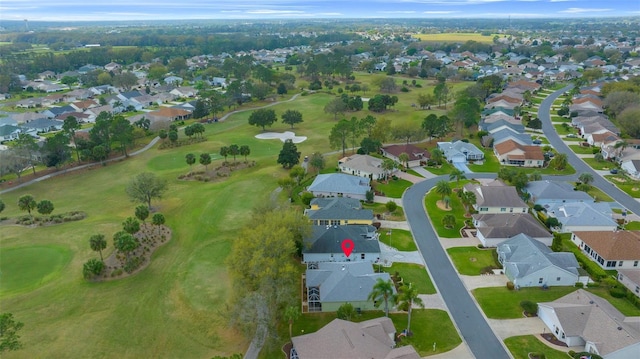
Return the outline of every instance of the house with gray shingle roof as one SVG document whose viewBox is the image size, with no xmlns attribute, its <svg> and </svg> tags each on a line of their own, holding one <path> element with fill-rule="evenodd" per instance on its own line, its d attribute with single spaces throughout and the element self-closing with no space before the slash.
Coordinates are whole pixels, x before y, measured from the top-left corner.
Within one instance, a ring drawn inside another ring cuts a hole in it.
<svg viewBox="0 0 640 359">
<path fill-rule="evenodd" d="M 390 318 L 382 317 L 356 323 L 339 319 L 335 319 L 314 333 L 293 337 L 291 341 L 293 345 L 288 358 L 295 359 L 314 359 L 337 358 L 366 359 L 374 358 L 389 359 L 419 359 L 420 357 L 412 346 L 408 345 L 395 348 L 395 328 Z"/>
<path fill-rule="evenodd" d="M 382 154 L 386 157 L 391 159 L 399 163 L 401 162 L 399 157 L 402 153 L 406 153 L 409 157 L 408 163 L 407 164 L 409 168 L 416 167 L 420 166 L 421 162 L 426 160 L 430 158 L 430 154 L 427 150 L 423 149 L 411 144 L 400 144 L 398 145 L 392 145 L 384 146 L 381 150 Z"/>
<path fill-rule="evenodd" d="M 44 118 L 40 118 L 29 122 L 22 125 L 25 129 L 32 130 L 38 133 L 44 133 L 61 130 L 63 125 L 63 121 Z"/>
<path fill-rule="evenodd" d="M 538 316 L 555 336 L 559 340 L 571 347 L 584 347 L 585 352 L 593 353 L 608 359 L 622 359 L 635 358 L 640 350 L 640 322 L 638 317 L 626 317 L 606 300 L 583 289 L 578 290 L 552 302 L 538 303 Z"/>
<path fill-rule="evenodd" d="M 525 234 L 518 234 L 497 246 L 498 261 L 503 265 L 505 275 L 517 287 L 572 286 L 579 281 L 587 284 L 589 279 L 588 275 L 582 271 L 573 253 L 567 252 L 554 252 L 543 243 Z"/>
<path fill-rule="evenodd" d="M 640 160 L 628 160 L 621 163 L 621 168 L 630 176 L 636 179 L 640 180 Z"/>
<path fill-rule="evenodd" d="M 605 230 L 612 231 L 616 229 L 618 225 L 614 219 L 610 204 L 602 202 L 598 203 L 580 202 L 570 202 L 566 203 L 552 203 L 545 205 L 545 208 L 547 216 L 557 218 L 561 226 L 559 231 L 566 233 L 576 231 L 601 231 Z"/>
<path fill-rule="evenodd" d="M 539 241 L 548 246 L 552 245 L 553 236 L 544 226 L 529 213 L 514 213 L 510 214 L 474 214 L 472 219 L 477 230 L 477 237 L 485 247 L 495 247 L 512 237 L 522 233 L 527 235 Z"/>
<path fill-rule="evenodd" d="M 321 174 L 316 177 L 313 182 L 308 188 L 308 191 L 312 193 L 317 197 L 342 197 L 353 198 L 361 200 L 365 200 L 367 191 L 371 191 L 370 178 L 335 173 L 337 174 Z"/>
<path fill-rule="evenodd" d="M 570 183 L 565 182 L 544 180 L 544 181 L 530 181 L 525 188 L 525 191 L 529 193 L 532 202 L 543 206 L 554 203 L 561 203 L 580 202 L 593 203 L 596 201 L 584 191 L 576 191 Z"/>
<path fill-rule="evenodd" d="M 6 141 L 10 141 L 16 139 L 23 130 L 19 127 L 11 125 L 3 125 L 1 126 L 0 127 L 0 142 Z"/>
<path fill-rule="evenodd" d="M 325 226 L 328 225 L 356 225 L 354 224 L 372 225 L 374 216 L 372 210 L 368 209 L 362 209 L 361 201 L 351 198 L 335 197 L 329 198 L 314 198 L 310 203 L 310 208 L 305 210 L 305 214 L 311 221 L 313 225 Z"/>
<path fill-rule="evenodd" d="M 313 226 L 312 234 L 303 240 L 304 244 L 302 252 L 304 263 L 333 262 L 345 262 L 364 261 L 372 263 L 379 261 L 380 255 L 380 247 L 378 239 L 378 234 L 375 227 L 367 225 L 355 225 L 329 226 Z M 347 257 L 343 251 L 342 246 L 342 242 L 346 239 L 352 239 L 354 246 L 352 253 Z"/>
<path fill-rule="evenodd" d="M 368 262 L 321 262 L 308 267 L 305 274 L 305 285 L 307 289 L 307 300 L 309 312 L 335 312 L 342 305 L 348 302 L 361 310 L 375 310 L 374 301 L 367 299 L 377 280 L 391 281 L 389 273 L 375 273 L 372 264 Z"/>
</svg>

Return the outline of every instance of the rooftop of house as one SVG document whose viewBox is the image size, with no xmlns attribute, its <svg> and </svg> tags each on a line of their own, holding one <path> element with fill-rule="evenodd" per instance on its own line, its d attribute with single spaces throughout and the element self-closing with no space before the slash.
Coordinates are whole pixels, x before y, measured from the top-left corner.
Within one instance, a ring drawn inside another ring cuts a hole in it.
<svg viewBox="0 0 640 359">
<path fill-rule="evenodd" d="M 506 238 L 514 236 L 518 234 L 523 233 L 535 238 L 546 238 L 552 236 L 549 231 L 536 220 L 531 214 L 525 213 L 507 213 L 503 214 L 473 214 L 474 222 L 478 223 L 477 228 L 485 238 Z"/>
<path fill-rule="evenodd" d="M 613 218 L 611 208 L 608 203 L 576 202 L 569 202 L 565 203 L 555 203 L 544 205 L 548 214 L 556 218 L 564 226 L 612 226 L 616 228 L 617 224 Z"/>
<path fill-rule="evenodd" d="M 362 209 L 362 207 L 359 200 L 355 199 L 340 197 L 333 197 L 329 198 L 314 198 L 311 202 L 311 209 L 305 210 L 305 214 L 312 220 L 333 220 L 373 220 L 373 211 L 369 209 Z"/>
<path fill-rule="evenodd" d="M 423 149 L 411 144 L 395 144 L 393 145 L 389 145 L 382 148 L 384 151 L 396 157 L 400 156 L 400 154 L 405 153 L 409 156 L 409 160 L 412 161 L 424 158 L 430 158 L 430 154 L 427 150 Z"/>
<path fill-rule="evenodd" d="M 532 181 L 528 183 L 525 189 L 531 196 L 535 203 L 536 202 L 544 200 L 565 201 L 594 202 L 594 199 L 585 192 L 581 191 L 575 191 L 573 185 L 566 182 L 545 180 L 543 181 Z"/>
<path fill-rule="evenodd" d="M 595 343 L 601 356 L 607 355 L 625 347 L 636 344 L 640 342 L 640 329 L 637 321 L 629 320 L 606 300 L 583 289 L 578 290 L 556 300 L 552 302 L 539 303 L 539 306 L 552 308 L 561 324 L 566 336 L 581 336 L 583 340 Z"/>
<path fill-rule="evenodd" d="M 635 231 L 618 230 L 614 231 L 575 231 L 573 234 L 601 256 L 607 260 L 640 260 L 640 231 Z"/>
<path fill-rule="evenodd" d="M 468 184 L 464 186 L 465 190 L 474 192 L 476 195 L 476 200 L 477 207 L 507 207 L 505 208 L 516 207 L 521 208 L 528 207 L 526 203 L 520 198 L 514 186 L 497 185 L 489 186 L 483 186 L 472 184 Z"/>
<path fill-rule="evenodd" d="M 390 281 L 392 277 L 387 273 L 375 273 L 373 269 L 373 264 L 369 262 L 320 262 L 317 269 L 308 269 L 306 272 L 305 281 L 307 288 L 316 287 L 320 287 L 320 300 L 323 302 L 358 302 L 367 301 L 369 295 L 372 291 L 377 280 Z"/>
<path fill-rule="evenodd" d="M 354 169 L 370 173 L 381 174 L 384 172 L 382 166 L 383 160 L 369 155 L 364 155 L 356 154 L 349 157 L 344 158 L 339 160 L 339 164 L 340 164 L 351 169 Z"/>
<path fill-rule="evenodd" d="M 368 178 L 339 173 L 335 173 L 331 174 L 321 174 L 316 177 L 313 182 L 308 188 L 309 191 L 314 192 L 323 192 L 342 193 L 364 195 L 370 190 L 370 181 Z"/>
<path fill-rule="evenodd" d="M 513 140 L 508 140 L 501 142 L 494 147 L 497 153 L 501 155 L 508 154 L 513 151 L 520 150 L 517 152 L 522 152 L 522 159 L 537 160 L 544 160 L 544 155 L 541 147 L 532 145 L 523 145 Z M 510 158 L 513 156 L 509 156 Z"/>
<path fill-rule="evenodd" d="M 314 333 L 293 337 L 292 343 L 300 359 L 350 358 L 355 359 L 369 359 L 373 358 L 390 359 L 419 359 L 420 357 L 412 346 L 406 346 L 394 348 L 395 344 L 394 340 L 395 330 L 390 318 L 382 317 L 358 323 L 336 319 Z"/>
<path fill-rule="evenodd" d="M 311 236 L 304 239 L 305 247 L 302 253 L 332 253 L 337 254 L 343 252 L 342 247 L 342 241 L 346 239 L 351 239 L 354 243 L 353 254 L 362 253 L 380 253 L 380 246 L 377 237 L 375 227 L 367 225 L 339 225 L 335 226 L 313 226 L 312 232 Z"/>
<path fill-rule="evenodd" d="M 578 275 L 578 269 L 580 267 L 573 253 L 567 252 L 554 252 L 541 242 L 525 234 L 521 233 L 505 241 L 497 246 L 497 253 L 504 258 L 504 263 L 505 267 L 510 267 L 510 272 L 515 274 L 516 278 L 522 278 L 539 271 L 550 266 L 554 266 L 576 275 Z"/>
</svg>

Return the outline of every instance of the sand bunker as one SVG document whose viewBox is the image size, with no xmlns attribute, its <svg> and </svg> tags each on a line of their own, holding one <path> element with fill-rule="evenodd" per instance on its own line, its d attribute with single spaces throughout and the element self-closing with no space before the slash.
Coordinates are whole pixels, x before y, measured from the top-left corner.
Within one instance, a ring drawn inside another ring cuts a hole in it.
<svg viewBox="0 0 640 359">
<path fill-rule="evenodd" d="M 288 139 L 291 139 L 293 143 L 300 143 L 306 140 L 308 138 L 305 136 L 295 136 L 295 133 L 288 131 L 281 133 L 269 132 L 256 135 L 255 138 L 262 139 L 279 139 L 283 142 Z"/>
</svg>

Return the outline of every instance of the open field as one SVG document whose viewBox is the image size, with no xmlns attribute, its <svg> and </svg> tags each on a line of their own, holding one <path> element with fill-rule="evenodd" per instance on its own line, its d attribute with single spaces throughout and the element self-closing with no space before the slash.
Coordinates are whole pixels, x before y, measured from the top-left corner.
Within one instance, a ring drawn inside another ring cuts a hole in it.
<svg viewBox="0 0 640 359">
<path fill-rule="evenodd" d="M 422 41 L 445 42 L 459 42 L 463 43 L 469 41 L 474 41 L 482 43 L 493 43 L 494 36 L 500 36 L 497 34 L 492 34 L 488 36 L 485 36 L 480 33 L 440 33 L 436 34 L 418 34 L 412 35 Z"/>
</svg>

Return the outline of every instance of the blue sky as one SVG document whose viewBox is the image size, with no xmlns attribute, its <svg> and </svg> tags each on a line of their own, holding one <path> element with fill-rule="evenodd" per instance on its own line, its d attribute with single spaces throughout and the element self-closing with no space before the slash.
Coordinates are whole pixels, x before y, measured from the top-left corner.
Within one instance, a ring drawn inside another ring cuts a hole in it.
<svg viewBox="0 0 640 359">
<path fill-rule="evenodd" d="M 423 0 L 188 0 L 184 1 L 168 0 L 99 0 L 95 1 L 77 0 L 0 0 L 0 20 L 61 21 L 132 20 L 185 19 L 267 19 L 360 18 L 493 18 L 510 16 L 514 19 L 521 18 L 563 18 L 596 17 L 640 16 L 640 0 Z"/>
</svg>

